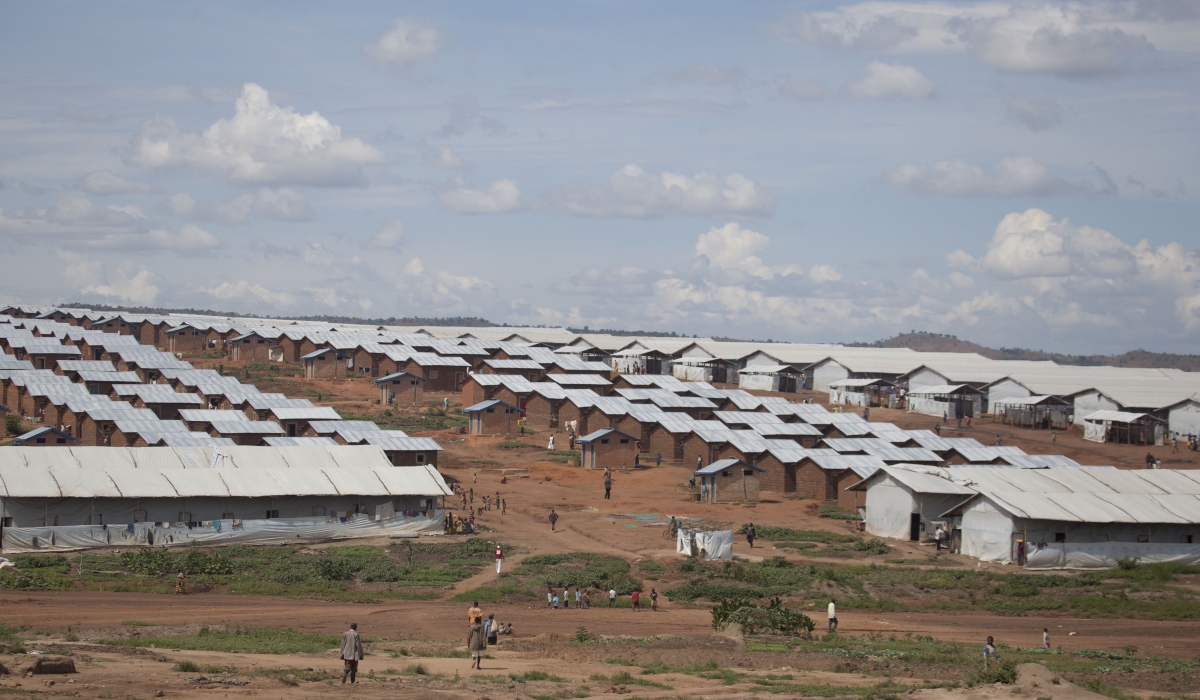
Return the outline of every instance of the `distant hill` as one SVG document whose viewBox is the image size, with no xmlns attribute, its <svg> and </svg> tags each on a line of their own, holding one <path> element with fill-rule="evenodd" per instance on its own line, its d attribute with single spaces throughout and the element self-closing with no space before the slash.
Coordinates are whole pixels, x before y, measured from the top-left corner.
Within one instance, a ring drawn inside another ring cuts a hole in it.
<svg viewBox="0 0 1200 700">
<path fill-rule="evenodd" d="M 370 325 L 413 326 L 499 327 L 500 325 L 478 317 L 459 317 L 437 318 L 414 317 L 362 318 L 348 316 L 322 315 L 280 317 L 225 311 L 147 307 L 112 306 L 91 303 L 76 302 L 57 305 L 66 308 L 85 308 L 99 311 L 120 312 L 151 315 L 186 314 L 238 318 L 242 317 L 287 320 L 322 323 L 336 323 Z"/>
<path fill-rule="evenodd" d="M 1165 353 L 1156 353 L 1139 349 L 1116 355 L 1070 355 L 1020 348 L 990 348 L 949 335 L 920 332 L 911 332 L 872 343 L 854 343 L 846 345 L 858 347 L 907 348 L 923 352 L 949 352 L 976 353 L 995 360 L 1050 360 L 1063 365 L 1128 367 L 1133 368 L 1174 368 L 1186 371 L 1200 371 L 1200 355 L 1184 355 Z"/>
</svg>

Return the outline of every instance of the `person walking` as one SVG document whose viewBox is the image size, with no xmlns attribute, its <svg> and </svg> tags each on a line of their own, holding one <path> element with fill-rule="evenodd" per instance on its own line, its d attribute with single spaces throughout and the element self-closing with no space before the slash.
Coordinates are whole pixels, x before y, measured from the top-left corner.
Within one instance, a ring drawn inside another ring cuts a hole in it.
<svg viewBox="0 0 1200 700">
<path fill-rule="evenodd" d="M 632 608 L 634 612 L 640 611 L 640 592 L 636 589 L 631 592 L 631 598 Z"/>
<path fill-rule="evenodd" d="M 487 620 L 484 623 L 484 630 L 488 646 L 496 646 L 498 643 L 498 625 L 494 618 L 494 613 L 490 613 Z"/>
<path fill-rule="evenodd" d="M 1171 438 L 1172 453 L 1178 453 L 1178 442 L 1177 437 L 1173 434 Z"/>
<path fill-rule="evenodd" d="M 1051 441 L 1052 443 L 1056 443 L 1057 434 L 1057 430 L 1052 430 L 1051 433 Z"/>
<path fill-rule="evenodd" d="M 661 465 L 661 453 L 657 453 L 656 455 L 655 462 L 656 467 L 662 466 Z"/>
<path fill-rule="evenodd" d="M 497 575 L 501 573 L 502 564 L 503 560 L 503 551 L 501 545 L 497 544 L 495 551 L 496 571 Z"/>
<path fill-rule="evenodd" d="M 606 471 L 604 478 L 604 488 L 605 492 L 604 497 L 605 500 L 610 500 L 612 483 L 611 474 Z"/>
<path fill-rule="evenodd" d="M 698 471 L 703 468 L 702 467 L 702 460 L 700 456 L 698 456 L 697 459 L 696 466 L 696 470 Z"/>
<path fill-rule="evenodd" d="M 552 508 L 548 517 L 550 523 L 552 527 L 552 532 L 556 531 L 556 523 L 559 517 L 553 508 Z"/>
<path fill-rule="evenodd" d="M 506 499 L 502 499 L 501 502 L 501 512 L 502 516 L 506 515 Z"/>
<path fill-rule="evenodd" d="M 476 617 L 469 626 L 467 641 L 468 650 L 471 654 L 472 663 L 471 668 L 475 670 L 481 670 L 481 659 L 483 654 L 486 649 L 487 641 L 483 628 L 481 617 Z"/>
<path fill-rule="evenodd" d="M 582 597 L 583 609 L 590 609 L 590 588 L 585 588 Z"/>
<path fill-rule="evenodd" d="M 1047 650 L 1051 649 L 1050 640 L 1050 636 L 1047 628 L 1043 628 L 1043 648 Z"/>
<path fill-rule="evenodd" d="M 945 533 L 943 527 L 939 524 L 936 529 L 935 533 L 936 545 L 936 550 L 941 551 L 943 547 L 943 541 Z"/>
<path fill-rule="evenodd" d="M 650 595 L 651 607 L 652 612 L 657 612 L 657 605 L 658 595 L 656 589 L 653 587 Z"/>
<path fill-rule="evenodd" d="M 184 574 L 181 570 L 177 575 L 177 579 L 175 589 L 175 595 L 182 595 L 186 594 L 185 585 L 185 579 Z"/>
<path fill-rule="evenodd" d="M 555 593 L 552 597 L 552 609 L 555 610 L 559 609 L 560 599 Z"/>
<path fill-rule="evenodd" d="M 482 611 L 479 607 L 478 601 L 474 601 L 471 607 L 468 612 L 468 620 L 469 624 L 478 617 L 482 617 Z"/>
<path fill-rule="evenodd" d="M 555 439 L 554 435 L 550 435 L 547 449 L 552 452 L 555 451 Z"/>
<path fill-rule="evenodd" d="M 578 584 L 575 589 L 575 597 L 576 609 L 581 609 L 582 601 L 582 596 L 581 591 Z"/>
<path fill-rule="evenodd" d="M 564 610 L 570 608 L 570 594 L 569 587 L 564 587 L 563 593 L 561 598 Z"/>
<path fill-rule="evenodd" d="M 473 504 L 474 500 L 474 491 L 472 486 L 469 490 L 469 495 L 470 503 Z"/>
<path fill-rule="evenodd" d="M 869 407 L 865 407 L 863 413 L 863 417 L 864 421 L 869 421 L 870 412 L 870 408 Z"/>
<path fill-rule="evenodd" d="M 554 596 L 552 587 L 548 583 L 547 588 L 547 607 L 550 608 L 553 606 L 553 598 Z"/>
<path fill-rule="evenodd" d="M 609 608 L 614 607 L 616 598 L 616 592 L 614 588 L 610 588 L 608 595 L 609 601 Z"/>
<path fill-rule="evenodd" d="M 345 684 L 348 676 L 351 684 L 355 684 L 359 661 L 363 659 L 364 655 L 360 637 L 357 631 L 357 623 L 351 623 L 349 631 L 343 632 L 340 649 L 340 657 L 343 661 L 343 669 L 342 684 Z"/>
<path fill-rule="evenodd" d="M 836 614 L 835 600 L 831 599 L 828 605 L 828 627 L 827 632 L 836 632 L 838 627 L 838 620 Z"/>
<path fill-rule="evenodd" d="M 746 527 L 745 533 L 746 539 L 751 549 L 755 545 L 753 544 L 756 533 L 755 534 L 755 529 L 752 523 L 748 523 Z"/>
<path fill-rule="evenodd" d="M 990 661 L 997 663 L 1001 663 L 1001 658 L 995 645 L 993 637 L 989 635 L 983 648 L 984 666 L 985 670 L 987 669 Z"/>
<path fill-rule="evenodd" d="M 1003 442 L 1002 438 L 1000 434 L 996 434 L 995 441 L 995 446 L 1002 446 Z"/>
<path fill-rule="evenodd" d="M 636 453 L 638 454 L 635 454 L 635 468 L 640 468 L 640 453 Z"/>
</svg>

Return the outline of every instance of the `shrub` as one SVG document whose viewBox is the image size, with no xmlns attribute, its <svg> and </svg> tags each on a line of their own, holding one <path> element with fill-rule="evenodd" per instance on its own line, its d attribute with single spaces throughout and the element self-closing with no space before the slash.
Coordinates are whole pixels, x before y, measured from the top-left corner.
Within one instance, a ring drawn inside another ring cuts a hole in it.
<svg viewBox="0 0 1200 700">
<path fill-rule="evenodd" d="M 351 578 L 355 572 L 353 564 L 345 559 L 329 557 L 330 558 L 319 558 L 312 562 L 311 568 L 316 577 L 328 581 L 336 581 L 345 580 Z"/>
<path fill-rule="evenodd" d="M 173 671 L 191 673 L 200 672 L 200 667 L 192 661 L 181 661 L 174 665 Z"/>
<path fill-rule="evenodd" d="M 1126 556 L 1118 559 L 1116 563 L 1119 569 L 1125 571 L 1130 571 L 1138 569 L 1140 565 L 1140 558 L 1136 557 L 1130 557 Z"/>
<path fill-rule="evenodd" d="M 19 415 L 11 413 L 5 416 L 5 421 L 6 433 L 9 435 L 18 435 L 21 431 L 21 418 Z"/>
<path fill-rule="evenodd" d="M 17 555 L 12 558 L 12 562 L 17 568 L 24 569 L 52 568 L 53 567 L 64 567 L 68 565 L 67 559 L 61 555 L 26 555 Z"/>
<path fill-rule="evenodd" d="M 851 543 L 862 542 L 860 537 L 819 530 L 797 530 L 788 528 L 767 526 L 756 526 L 756 536 L 761 539 L 777 541 L 782 540 L 807 541 L 826 543 Z M 744 534 L 747 525 L 743 525 L 735 534 Z"/>
<path fill-rule="evenodd" d="M 1017 676 L 1015 662 L 998 662 L 989 664 L 986 669 L 981 668 L 977 670 L 967 678 L 966 683 L 968 687 L 998 683 L 1007 684 L 1015 684 Z"/>
<path fill-rule="evenodd" d="M 881 555 L 890 553 L 891 547 L 878 538 L 874 538 L 865 542 L 858 542 L 853 547 L 854 551 L 859 551 L 874 555 Z"/>
<path fill-rule="evenodd" d="M 171 570 L 176 569 L 174 556 L 164 548 L 147 547 L 136 549 L 129 549 L 121 554 L 121 563 L 127 568 L 136 573 L 155 576 L 164 574 Z"/>
<path fill-rule="evenodd" d="M 417 675 L 424 676 L 429 674 L 426 666 L 420 662 L 416 664 L 411 664 L 405 667 L 401 673 L 404 675 Z"/>
</svg>

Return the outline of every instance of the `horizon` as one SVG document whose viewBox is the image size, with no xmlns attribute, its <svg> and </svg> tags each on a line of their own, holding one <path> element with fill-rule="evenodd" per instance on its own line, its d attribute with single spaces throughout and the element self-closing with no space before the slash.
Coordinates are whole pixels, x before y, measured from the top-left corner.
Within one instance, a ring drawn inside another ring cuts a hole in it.
<svg viewBox="0 0 1200 700">
<path fill-rule="evenodd" d="M 364 4 L 337 13 L 320 4 L 63 6 L 56 2 L 5 6 L 0 74 L 8 85 L 0 133 L 0 238 L 10 262 L 0 280 L 0 303 L 50 304 L 65 297 L 97 304 L 181 308 L 225 305 L 264 317 L 477 318 L 514 326 L 664 330 L 688 337 L 767 338 L 782 342 L 869 343 L 914 329 L 963 337 L 986 347 L 1050 347 L 1063 354 L 1185 353 L 1200 344 L 1200 141 L 1192 137 L 1200 94 L 1200 11 L 1188 4 L 825 2 L 736 5 L 530 3 L 514 8 L 469 6 Z"/>
</svg>

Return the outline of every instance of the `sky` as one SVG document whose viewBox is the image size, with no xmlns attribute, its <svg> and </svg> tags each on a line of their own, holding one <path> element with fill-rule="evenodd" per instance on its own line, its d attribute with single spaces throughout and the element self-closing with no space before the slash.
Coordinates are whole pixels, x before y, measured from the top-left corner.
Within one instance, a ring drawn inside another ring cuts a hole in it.
<svg viewBox="0 0 1200 700">
<path fill-rule="evenodd" d="M 514 3 L 5 3 L 0 6 L 0 302 L 101 304 L 203 308 L 276 315 L 481 316 L 495 322 L 631 329 L 801 342 L 871 341 L 911 330 L 947 333 L 991 345 L 1073 352 L 1196 351 L 1200 329 L 1200 0 L 1131 0 L 1091 2 L 555 2 Z"/>
</svg>

